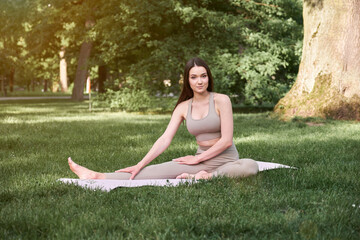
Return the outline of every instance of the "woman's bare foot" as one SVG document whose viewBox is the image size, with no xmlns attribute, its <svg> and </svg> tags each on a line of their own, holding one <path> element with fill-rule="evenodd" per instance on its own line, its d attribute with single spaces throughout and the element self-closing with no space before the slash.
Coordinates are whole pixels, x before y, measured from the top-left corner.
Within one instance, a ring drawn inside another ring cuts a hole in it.
<svg viewBox="0 0 360 240">
<path fill-rule="evenodd" d="M 182 173 L 182 174 L 177 176 L 176 179 L 192 179 L 196 176 L 195 175 L 186 173 Z"/>
<path fill-rule="evenodd" d="M 81 179 L 105 179 L 105 175 L 102 173 L 96 172 L 88 169 L 79 165 L 72 161 L 71 157 L 68 158 L 68 163 L 70 167 L 71 171 L 72 171 Z"/>
<path fill-rule="evenodd" d="M 195 180 L 202 179 L 210 179 L 212 177 L 212 173 L 209 173 L 203 170 L 199 172 L 194 175 L 195 174 L 192 174 L 184 173 L 176 177 L 176 179 L 197 179 Z"/>
<path fill-rule="evenodd" d="M 212 178 L 212 173 L 209 173 L 203 170 L 195 174 L 195 179 L 208 179 Z"/>
</svg>

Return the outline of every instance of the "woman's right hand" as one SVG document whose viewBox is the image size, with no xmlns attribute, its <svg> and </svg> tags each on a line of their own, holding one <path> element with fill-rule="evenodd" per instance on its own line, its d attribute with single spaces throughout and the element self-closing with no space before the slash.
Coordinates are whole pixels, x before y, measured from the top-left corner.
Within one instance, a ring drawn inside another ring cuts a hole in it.
<svg viewBox="0 0 360 240">
<path fill-rule="evenodd" d="M 130 181 L 131 180 L 133 180 L 138 173 L 142 168 L 140 166 L 136 165 L 132 166 L 125 168 L 114 171 L 117 172 L 124 172 L 131 173 Z"/>
</svg>

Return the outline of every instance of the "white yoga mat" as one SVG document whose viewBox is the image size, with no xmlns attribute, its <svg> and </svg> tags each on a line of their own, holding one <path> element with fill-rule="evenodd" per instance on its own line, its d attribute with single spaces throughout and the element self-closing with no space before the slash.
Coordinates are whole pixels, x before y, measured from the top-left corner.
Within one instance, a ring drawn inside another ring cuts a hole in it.
<svg viewBox="0 0 360 240">
<path fill-rule="evenodd" d="M 86 180 L 65 178 L 62 178 L 57 180 L 67 184 L 74 184 L 83 188 L 106 191 L 108 192 L 116 188 L 121 187 L 130 187 L 153 186 L 163 186 L 174 187 L 180 184 L 189 184 L 196 183 L 196 180 L 188 179 L 158 179 L 136 180 L 118 180 L 90 179 Z M 257 161 L 259 167 L 259 171 L 263 171 L 268 170 L 280 168 L 290 168 L 297 169 L 293 167 L 276 163 L 269 162 L 265 162 Z"/>
<path fill-rule="evenodd" d="M 296 167 L 289 166 L 277 163 L 268 162 L 256 161 L 259 167 L 259 171 L 263 171 L 268 170 L 280 168 L 289 168 L 296 169 Z"/>
<path fill-rule="evenodd" d="M 97 189 L 105 191 L 110 191 L 116 188 L 121 187 L 130 187 L 153 186 L 166 186 L 171 187 L 179 185 L 181 183 L 186 183 L 191 184 L 197 181 L 196 180 L 188 179 L 157 179 L 135 180 L 115 180 L 111 179 L 107 180 L 103 179 L 94 179 L 85 180 L 65 178 L 62 178 L 58 181 L 69 184 L 74 184 L 84 188 L 93 189 L 93 190 Z"/>
</svg>

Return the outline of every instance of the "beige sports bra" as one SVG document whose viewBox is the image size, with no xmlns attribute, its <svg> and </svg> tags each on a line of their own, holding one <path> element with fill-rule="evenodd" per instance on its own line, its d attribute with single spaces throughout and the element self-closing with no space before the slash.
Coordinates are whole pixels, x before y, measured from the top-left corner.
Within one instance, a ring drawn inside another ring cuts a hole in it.
<svg viewBox="0 0 360 240">
<path fill-rule="evenodd" d="M 186 125 L 189 133 L 195 136 L 197 141 L 206 141 L 221 137 L 221 129 L 220 118 L 216 112 L 215 107 L 213 96 L 213 92 L 210 92 L 209 103 L 209 110 L 207 116 L 201 119 L 197 120 L 192 118 L 192 103 L 193 99 L 190 99 L 188 109 L 186 120 Z"/>
</svg>

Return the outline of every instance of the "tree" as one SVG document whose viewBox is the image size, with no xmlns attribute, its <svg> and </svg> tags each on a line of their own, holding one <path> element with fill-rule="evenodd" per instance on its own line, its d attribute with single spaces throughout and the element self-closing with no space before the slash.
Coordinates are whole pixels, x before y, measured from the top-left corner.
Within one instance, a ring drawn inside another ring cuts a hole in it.
<svg viewBox="0 0 360 240">
<path fill-rule="evenodd" d="M 270 103 L 275 103 L 286 94 L 295 80 L 300 61 L 302 41 L 302 19 L 301 15 L 302 5 L 302 1 L 296 0 L 264 0 L 260 1 L 246 0 L 232 0 L 243 22 L 242 29 L 238 37 L 239 43 L 237 54 L 233 54 L 229 57 L 225 54 L 220 58 L 222 65 L 230 67 L 224 73 L 228 73 L 224 79 L 234 83 L 230 86 L 231 94 L 237 93 L 245 103 L 255 104 Z M 234 81 L 238 75 L 242 81 Z"/>
<path fill-rule="evenodd" d="M 297 116 L 306 117 L 328 117 L 336 119 L 353 119 L 360 120 L 360 5 L 360 1 L 356 0 L 338 0 L 334 1 L 316 0 L 304 0 L 303 7 L 304 29 L 304 36 L 302 57 L 296 82 L 284 98 L 279 101 L 275 108 L 275 112 L 286 118 Z"/>
<path fill-rule="evenodd" d="M 92 46 L 92 42 L 88 41 L 84 41 L 81 46 L 76 73 L 76 76 L 74 82 L 74 86 L 72 94 L 72 99 L 78 101 L 79 101 L 83 100 L 83 96 L 84 88 L 86 81 L 88 73 L 88 64 L 91 50 Z"/>
<path fill-rule="evenodd" d="M 22 29 L 21 25 L 26 15 L 25 12 L 26 7 L 24 7 L 25 1 L 20 0 L 16 1 L 5 0 L 0 2 L 0 21 L 2 25 L 0 29 L 0 78 L 2 78 L 3 90 L 5 90 L 5 85 L 9 85 L 9 89 L 12 93 L 15 79 L 15 73 L 18 72 L 16 69 L 21 63 L 22 58 L 24 55 L 24 39 L 22 36 Z"/>
<path fill-rule="evenodd" d="M 81 101 L 88 70 L 98 65 L 99 91 L 104 91 L 103 87 L 112 89 L 127 88 L 135 91 L 144 89 L 151 95 L 178 93 L 180 89 L 179 84 L 184 62 L 195 55 L 204 58 L 210 65 L 215 79 L 216 91 L 226 93 L 241 101 L 245 100 L 250 103 L 275 102 L 287 92 L 295 79 L 301 51 L 302 24 L 300 0 L 199 0 L 195 1 L 181 0 L 154 1 L 150 0 L 73 0 L 69 1 L 57 0 L 2 0 L 0 4 L 0 9 L 7 9 L 0 12 L 0 19 L 5 22 L 5 27 L 0 30 L 0 75 L 7 76 L 11 67 L 15 65 L 15 85 L 20 85 L 25 83 L 29 86 L 33 79 L 48 80 L 50 84 L 59 80 L 59 61 L 66 62 L 69 79 L 69 88 L 73 88 L 73 99 Z M 63 60 L 58 52 L 67 49 Z M 171 85 L 165 86 L 164 80 L 171 80 Z M 90 71 L 95 80 L 94 72 Z"/>
<path fill-rule="evenodd" d="M 68 90 L 67 77 L 67 63 L 65 57 L 64 59 L 65 53 L 65 48 L 64 48 L 59 52 L 60 60 L 59 66 L 60 66 L 59 72 L 60 80 L 61 90 L 62 92 L 66 92 Z"/>
<path fill-rule="evenodd" d="M 83 36 L 81 36 L 80 41 L 82 42 L 78 59 L 76 73 L 74 81 L 74 87 L 72 93 L 72 99 L 78 101 L 83 100 L 83 93 L 86 81 L 88 74 L 88 67 L 90 59 L 90 54 L 92 50 L 93 46 L 93 41 L 91 35 L 92 31 L 91 31 L 95 24 L 96 20 L 94 17 L 94 13 L 97 9 L 100 3 L 96 1 L 87 1 L 82 0 L 71 2 L 69 13 L 71 12 L 74 13 L 78 21 L 83 22 L 81 32 L 83 32 Z"/>
<path fill-rule="evenodd" d="M 14 4 L 18 12 L 22 13 L 24 17 L 15 19 L 19 23 L 16 28 L 19 33 L 19 37 L 22 48 L 21 54 L 17 54 L 20 63 L 16 65 L 17 79 L 16 83 L 20 85 L 25 83 L 29 90 L 31 85 L 34 90 L 34 80 L 35 80 L 44 84 L 43 91 L 47 91 L 48 87 L 52 86 L 52 90 L 56 92 L 58 86 L 57 82 L 59 77 L 59 58 L 57 55 L 60 50 L 60 39 L 57 34 L 63 28 L 56 17 L 57 10 L 50 1 L 42 0 L 23 0 L 22 5 L 18 2 Z"/>
<path fill-rule="evenodd" d="M 124 0 L 120 3 L 111 1 L 104 2 L 96 14 L 102 13 L 103 17 L 98 17 L 94 28 L 97 33 L 97 46 L 93 49 L 98 49 L 100 58 L 109 66 L 109 71 L 119 69 L 124 77 L 120 80 L 123 86 L 128 86 L 132 88 L 146 88 L 151 92 L 162 92 L 169 90 L 175 93 L 180 89 L 178 83 L 184 62 L 195 55 L 204 58 L 210 64 L 215 79 L 216 91 L 238 96 L 239 101 L 246 99 L 248 103 L 276 102 L 287 92 L 295 79 L 300 58 L 302 30 L 301 5 L 299 0 L 263 0 L 262 2 L 237 0 L 226 1 L 212 0 L 187 1 L 179 0 L 164 1 L 134 0 L 128 1 Z M 171 79 L 171 89 L 165 89 L 163 79 Z"/>
<path fill-rule="evenodd" d="M 98 68 L 98 91 L 99 93 L 103 93 L 105 92 L 105 88 L 104 83 L 106 81 L 107 75 L 107 66 L 105 65 L 100 65 Z"/>
</svg>

